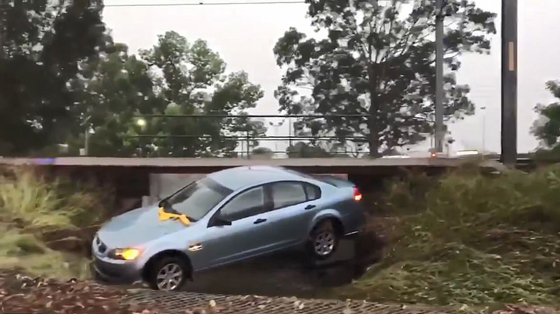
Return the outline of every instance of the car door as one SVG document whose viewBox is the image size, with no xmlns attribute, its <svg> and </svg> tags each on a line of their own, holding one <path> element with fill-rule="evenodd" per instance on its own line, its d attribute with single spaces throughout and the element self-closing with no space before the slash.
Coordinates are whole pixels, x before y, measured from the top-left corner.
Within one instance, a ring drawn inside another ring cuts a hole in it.
<svg viewBox="0 0 560 314">
<path fill-rule="evenodd" d="M 305 182 L 295 181 L 275 182 L 269 186 L 272 203 L 272 209 L 269 216 L 272 222 L 274 235 L 277 247 L 287 247 L 301 243 L 307 236 L 309 226 L 319 206 L 317 201 L 320 197 L 320 188 Z"/>
<path fill-rule="evenodd" d="M 268 218 L 268 214 L 271 204 L 263 186 L 259 186 L 247 190 L 236 195 L 221 208 L 216 214 L 216 219 L 220 219 L 226 221 L 231 222 L 231 225 L 209 225 L 207 239 L 207 243 L 205 247 L 209 250 L 206 254 L 210 260 L 208 262 L 209 267 L 213 267 L 230 263 L 252 257 L 266 251 L 271 244 L 271 232 Z"/>
</svg>

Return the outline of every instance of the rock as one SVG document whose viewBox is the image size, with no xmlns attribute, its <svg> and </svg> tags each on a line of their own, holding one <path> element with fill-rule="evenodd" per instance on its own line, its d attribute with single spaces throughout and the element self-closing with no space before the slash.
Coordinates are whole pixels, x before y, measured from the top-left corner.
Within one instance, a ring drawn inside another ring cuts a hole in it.
<svg viewBox="0 0 560 314">
<path fill-rule="evenodd" d="M 48 242 L 45 244 L 50 248 L 54 250 L 60 251 L 71 252 L 82 252 L 85 248 L 85 244 L 83 240 L 74 236 L 70 236 L 65 238 Z"/>
<path fill-rule="evenodd" d="M 63 229 L 47 230 L 43 228 L 42 230 L 38 230 L 42 235 L 42 239 L 46 242 L 50 242 L 70 237 L 75 237 L 83 239 L 89 241 L 93 240 L 93 238 L 99 227 L 98 225 L 94 225 L 78 229 Z"/>
</svg>

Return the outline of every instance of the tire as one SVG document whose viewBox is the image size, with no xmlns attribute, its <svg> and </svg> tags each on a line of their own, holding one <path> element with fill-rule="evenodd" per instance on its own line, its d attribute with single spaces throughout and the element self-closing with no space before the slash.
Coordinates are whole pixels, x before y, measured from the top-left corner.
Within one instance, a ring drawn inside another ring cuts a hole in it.
<svg viewBox="0 0 560 314">
<path fill-rule="evenodd" d="M 185 284 L 189 277 L 189 273 L 191 270 L 188 262 L 184 258 L 173 256 L 167 256 L 154 263 L 154 267 L 150 270 L 148 278 L 149 287 L 155 290 L 170 291 L 179 291 Z"/>
<path fill-rule="evenodd" d="M 340 234 L 336 229 L 331 219 L 325 220 L 316 225 L 311 232 L 309 241 L 308 245 L 308 249 L 311 254 L 315 259 L 319 260 L 323 260 L 327 259 L 333 255 L 338 247 L 339 242 Z"/>
</svg>

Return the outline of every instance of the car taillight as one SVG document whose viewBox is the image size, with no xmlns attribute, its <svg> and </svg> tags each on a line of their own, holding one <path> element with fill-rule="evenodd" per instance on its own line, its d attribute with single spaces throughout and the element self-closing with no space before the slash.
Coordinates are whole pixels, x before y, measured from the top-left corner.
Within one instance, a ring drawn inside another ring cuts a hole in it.
<svg viewBox="0 0 560 314">
<path fill-rule="evenodd" d="M 353 197 L 355 201 L 361 201 L 363 196 L 362 195 L 362 194 L 357 187 L 354 187 L 354 193 Z"/>
</svg>

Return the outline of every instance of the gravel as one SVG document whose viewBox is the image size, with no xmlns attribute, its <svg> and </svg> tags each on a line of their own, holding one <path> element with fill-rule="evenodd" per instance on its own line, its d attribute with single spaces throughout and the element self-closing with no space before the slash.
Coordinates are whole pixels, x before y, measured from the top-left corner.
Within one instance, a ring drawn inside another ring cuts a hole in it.
<svg viewBox="0 0 560 314">
<path fill-rule="evenodd" d="M 104 286 L 88 281 L 79 282 L 75 280 L 63 281 L 23 275 L 17 271 L 0 271 L 0 313 L 21 313 L 86 314 L 131 314 L 135 313 L 150 314 L 159 313 L 156 306 L 143 305 L 143 308 L 135 308 L 120 301 L 127 296 L 126 291 Z"/>
</svg>

